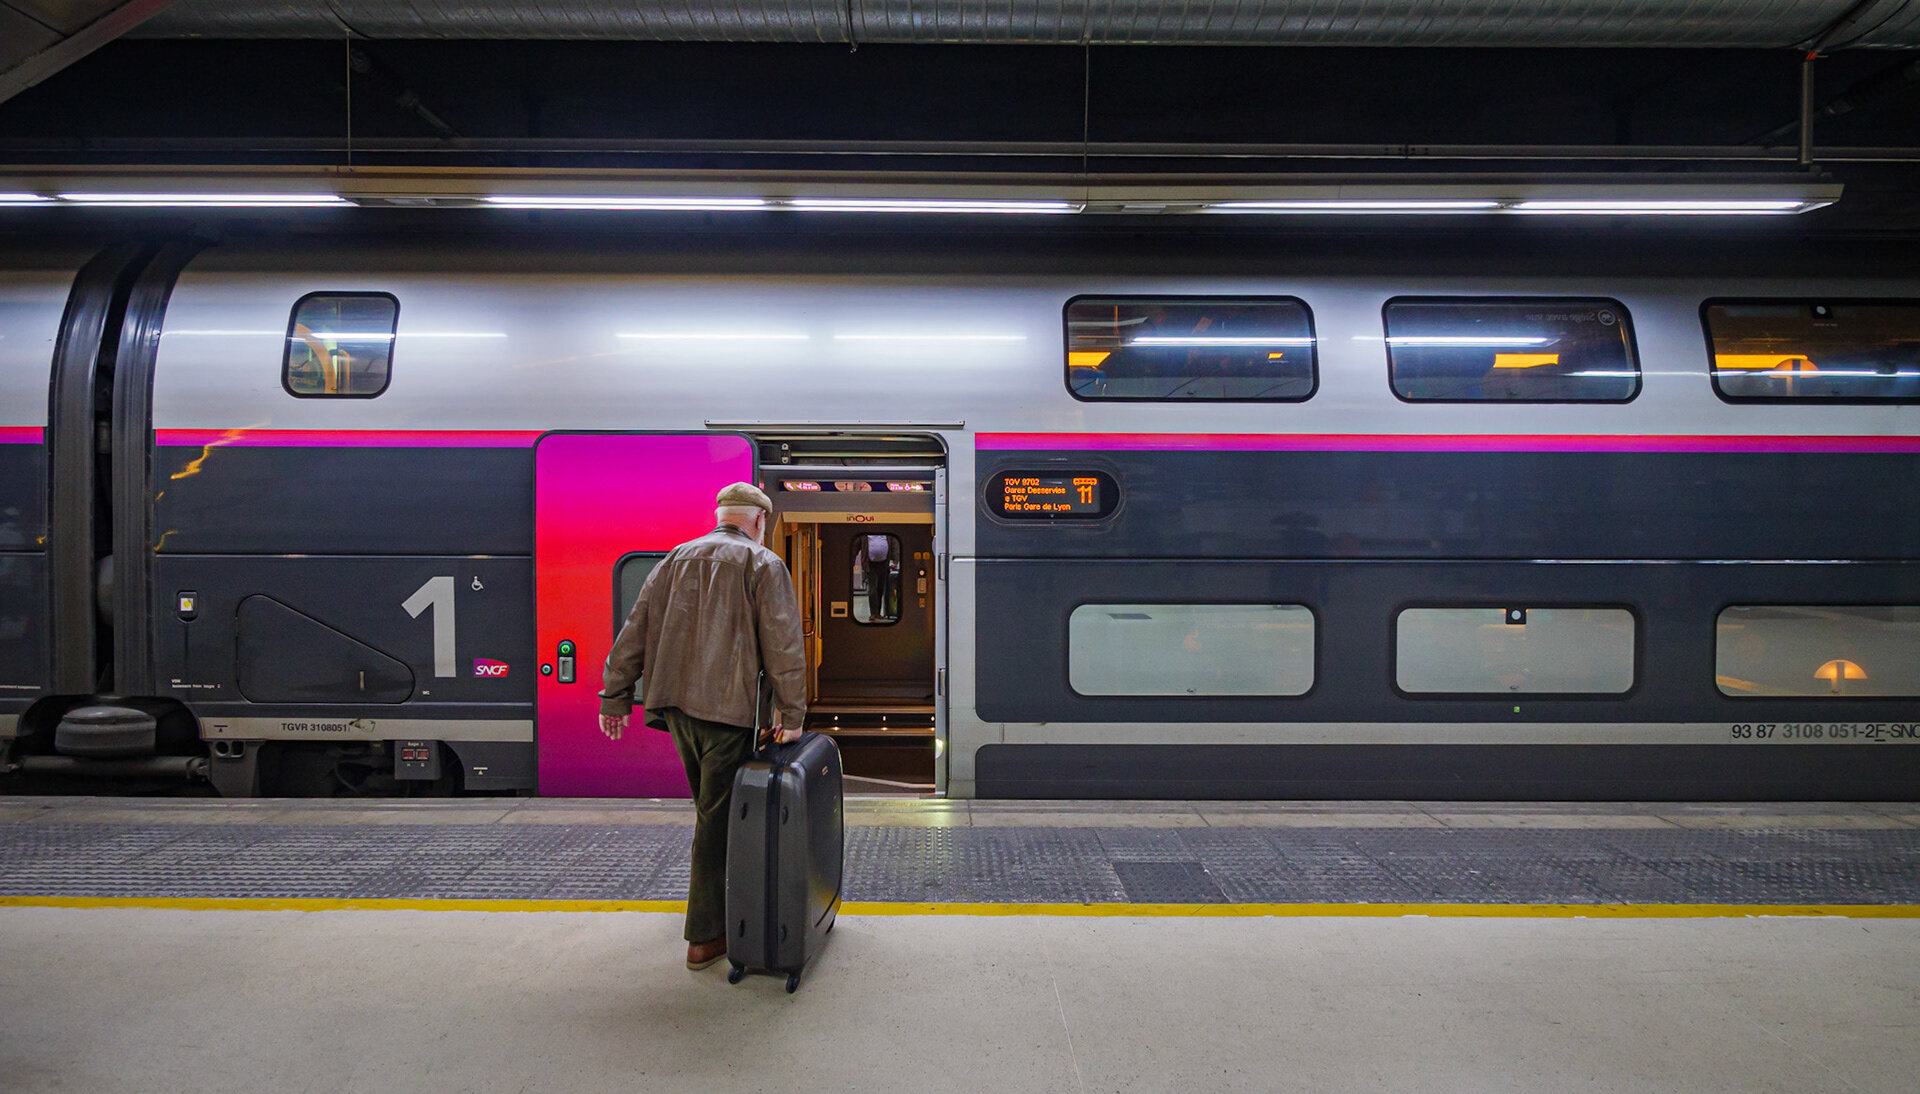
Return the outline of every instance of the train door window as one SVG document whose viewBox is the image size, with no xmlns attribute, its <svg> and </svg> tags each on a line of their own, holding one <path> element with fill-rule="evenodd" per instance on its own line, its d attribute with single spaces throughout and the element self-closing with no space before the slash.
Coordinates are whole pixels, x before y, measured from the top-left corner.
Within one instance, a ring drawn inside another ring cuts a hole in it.
<svg viewBox="0 0 1920 1094">
<path fill-rule="evenodd" d="M 1066 305 L 1066 379 L 1071 394 L 1085 400 L 1301 401 L 1313 396 L 1317 383 L 1316 346 L 1311 314 L 1305 303 L 1293 298 L 1081 298 Z"/>
<path fill-rule="evenodd" d="M 1716 620 L 1716 684 L 1723 694 L 1734 697 L 1920 697 L 1920 606 L 1730 606 Z"/>
<path fill-rule="evenodd" d="M 1077 607 L 1069 618 L 1068 680 L 1076 693 L 1088 696 L 1296 696 L 1305 694 L 1314 684 L 1316 624 L 1312 609 L 1295 604 L 1088 604 Z"/>
<path fill-rule="evenodd" d="M 1717 394 L 1729 400 L 1920 401 L 1920 302 L 1876 301 L 1709 301 L 1701 307 L 1711 353 L 1711 373 Z"/>
<path fill-rule="evenodd" d="M 1628 313 L 1620 303 L 1606 299 L 1549 298 L 1400 298 L 1390 300 L 1382 310 L 1392 390 L 1405 401 L 1625 402 L 1637 395 L 1640 377 Z"/>
<path fill-rule="evenodd" d="M 1395 629 L 1395 679 L 1400 691 L 1411 694 L 1543 694 L 1608 695 L 1625 693 L 1633 687 L 1635 676 L 1635 618 L 1629 610 L 1618 608 L 1432 608 L 1409 608 L 1398 613 Z"/>
<path fill-rule="evenodd" d="M 283 388 L 295 397 L 375 397 L 388 387 L 397 324 L 398 299 L 387 293 L 310 293 L 297 301 L 292 311 L 283 363 Z"/>
<path fill-rule="evenodd" d="M 654 552 L 650 553 L 630 553 L 621 558 L 616 565 L 614 575 L 614 634 L 618 633 L 637 600 L 645 582 L 659 562 L 665 557 L 665 553 Z"/>
<path fill-rule="evenodd" d="M 901 610 L 902 571 L 901 545 L 898 537 L 890 534 L 855 535 L 852 545 L 852 566 L 851 613 L 856 623 L 874 625 L 889 625 L 899 621 Z"/>
</svg>

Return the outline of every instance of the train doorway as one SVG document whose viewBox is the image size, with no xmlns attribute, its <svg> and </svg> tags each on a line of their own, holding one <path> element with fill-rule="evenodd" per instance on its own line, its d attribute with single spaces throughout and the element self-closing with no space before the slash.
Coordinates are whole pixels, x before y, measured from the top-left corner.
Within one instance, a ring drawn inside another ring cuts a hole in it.
<svg viewBox="0 0 1920 1094">
<path fill-rule="evenodd" d="M 784 556 L 795 580 L 807 650 L 809 729 L 831 735 L 841 747 L 850 793 L 932 795 L 944 792 L 945 538 L 945 449 L 936 436 L 833 435 L 760 436 L 761 478 L 775 504 L 775 524 L 768 543 Z"/>
</svg>

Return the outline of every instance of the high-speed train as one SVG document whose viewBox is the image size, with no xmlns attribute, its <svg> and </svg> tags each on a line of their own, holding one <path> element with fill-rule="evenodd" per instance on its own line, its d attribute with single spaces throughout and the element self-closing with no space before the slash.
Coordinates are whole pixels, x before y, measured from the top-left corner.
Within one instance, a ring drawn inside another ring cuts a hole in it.
<svg viewBox="0 0 1920 1094">
<path fill-rule="evenodd" d="M 99 249 L 21 246 L 0 254 L 0 748 L 11 778 L 200 779 L 226 795 L 467 792 L 669 797 L 685 789 L 664 734 L 600 732 L 595 691 L 614 629 L 654 560 L 711 525 L 714 492 L 739 478 L 760 482 L 779 508 L 768 540 L 794 572 L 807 637 L 811 727 L 837 735 L 871 788 L 982 797 L 1911 798 L 1920 790 L 1920 285 L 1910 265 L 1853 253 L 1775 262 L 1720 235 L 1610 249 L 1545 234 L 1503 241 L 1306 238 L 1223 243 L 1172 236 L 705 234 L 689 230 L 617 237 L 425 236 L 388 242 L 289 233 L 208 245 L 136 240 Z"/>
</svg>

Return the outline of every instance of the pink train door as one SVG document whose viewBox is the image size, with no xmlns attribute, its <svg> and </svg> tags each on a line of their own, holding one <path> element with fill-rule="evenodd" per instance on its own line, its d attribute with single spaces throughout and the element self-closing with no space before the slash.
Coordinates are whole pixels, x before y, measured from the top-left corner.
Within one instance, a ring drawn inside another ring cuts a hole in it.
<svg viewBox="0 0 1920 1094">
<path fill-rule="evenodd" d="M 535 584 L 537 647 L 540 663 L 536 700 L 539 793 L 550 796 L 685 797 L 690 793 L 676 752 L 667 734 L 645 727 L 638 707 L 630 727 L 618 740 L 601 733 L 597 720 L 601 671 L 618 622 L 654 563 L 674 546 L 711 530 L 715 495 L 729 482 L 754 480 L 754 449 L 745 435 L 712 433 L 668 434 L 549 433 L 535 447 Z"/>
</svg>

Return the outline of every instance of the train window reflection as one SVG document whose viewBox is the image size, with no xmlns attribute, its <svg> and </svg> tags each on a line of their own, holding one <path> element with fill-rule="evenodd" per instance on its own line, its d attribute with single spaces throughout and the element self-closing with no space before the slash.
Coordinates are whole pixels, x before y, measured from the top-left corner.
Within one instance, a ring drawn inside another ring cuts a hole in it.
<svg viewBox="0 0 1920 1094">
<path fill-rule="evenodd" d="M 1890 400 L 1920 400 L 1920 302 L 1852 301 L 1708 301 L 1703 308 L 1716 390 L 1726 399 Z"/>
<path fill-rule="evenodd" d="M 1305 694 L 1314 683 L 1316 626 L 1312 610 L 1297 604 L 1086 604 L 1075 609 L 1069 619 L 1068 677 L 1074 692 L 1089 696 L 1295 696 Z"/>
<path fill-rule="evenodd" d="M 1316 348 L 1310 312 L 1302 301 L 1290 298 L 1081 298 L 1069 302 L 1066 309 L 1066 373 L 1069 390 L 1076 398 L 1131 400 L 1301 401 L 1311 397 L 1316 387 Z"/>
<path fill-rule="evenodd" d="M 1722 610 L 1716 622 L 1716 683 L 1721 693 L 1735 697 L 1805 696 L 1812 697 L 1920 697 L 1920 606 L 1733 606 Z"/>
<path fill-rule="evenodd" d="M 311 293 L 296 302 L 291 317 L 283 363 L 283 385 L 290 394 L 300 397 L 374 397 L 388 386 L 399 302 L 387 293 Z"/>
<path fill-rule="evenodd" d="M 900 619 L 902 582 L 901 544 L 897 536 L 887 534 L 855 535 L 852 545 L 852 615 L 857 624 L 886 625 L 896 623 Z"/>
<path fill-rule="evenodd" d="M 1601 695 L 1626 693 L 1634 684 L 1635 621 L 1631 611 L 1617 608 L 1493 608 L 1410 608 L 1399 613 L 1395 629 L 1395 679 L 1400 690 L 1412 694 L 1550 694 Z"/>
<path fill-rule="evenodd" d="M 1640 381 L 1628 314 L 1620 303 L 1605 299 L 1549 298 L 1399 298 L 1388 302 L 1383 310 L 1389 369 L 1394 392 L 1405 400 L 1551 402 L 1628 401 L 1637 393 Z"/>
</svg>

